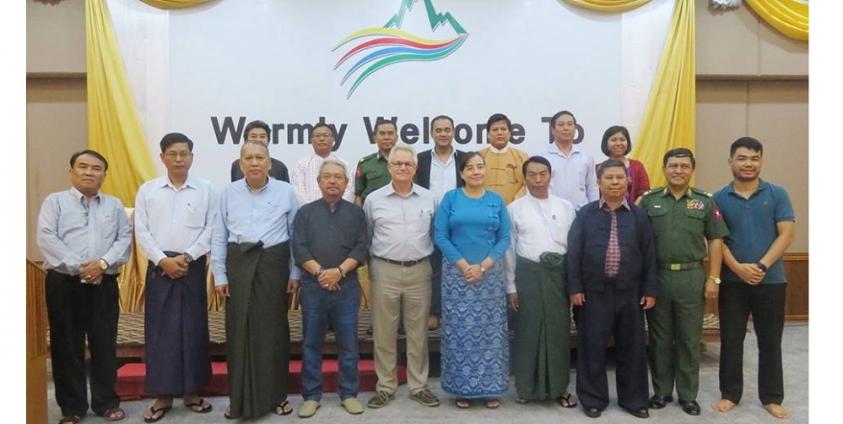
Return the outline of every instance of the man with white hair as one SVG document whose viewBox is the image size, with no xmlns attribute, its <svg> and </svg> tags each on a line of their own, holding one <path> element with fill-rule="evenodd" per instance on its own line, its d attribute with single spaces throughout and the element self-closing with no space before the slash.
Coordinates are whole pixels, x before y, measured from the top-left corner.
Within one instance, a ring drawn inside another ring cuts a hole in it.
<svg viewBox="0 0 843 424">
<path fill-rule="evenodd" d="M 408 384 L 411 399 L 430 407 L 439 405 L 439 400 L 426 386 L 429 371 L 427 321 L 431 299 L 431 278 L 432 270 L 429 257 L 433 251 L 432 225 L 436 202 L 431 192 L 412 182 L 417 166 L 417 154 L 411 146 L 400 144 L 391 149 L 387 161 L 391 182 L 368 195 L 364 205 L 371 241 L 369 271 L 371 282 L 371 294 L 375 364 L 378 380 L 375 396 L 368 401 L 369 408 L 382 408 L 392 400 L 397 389 L 397 340 L 399 320 L 402 316 L 406 335 Z"/>
</svg>

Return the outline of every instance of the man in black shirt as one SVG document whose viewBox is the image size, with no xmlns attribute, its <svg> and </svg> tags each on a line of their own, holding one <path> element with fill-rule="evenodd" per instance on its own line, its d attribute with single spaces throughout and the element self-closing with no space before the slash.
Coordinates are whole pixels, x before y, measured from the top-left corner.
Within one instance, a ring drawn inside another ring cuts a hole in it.
<svg viewBox="0 0 843 424">
<path fill-rule="evenodd" d="M 360 296 L 360 288 L 356 270 L 358 266 L 366 261 L 370 242 L 364 212 L 360 207 L 342 199 L 348 180 L 345 164 L 332 159 L 326 159 L 321 165 L 317 179 L 323 197 L 300 207 L 295 217 L 292 243 L 295 260 L 302 269 L 301 299 L 303 332 L 302 352 L 303 364 L 301 376 L 304 402 L 297 413 L 302 418 L 312 417 L 320 406 L 322 377 L 321 368 L 321 350 L 328 322 L 335 331 L 338 348 L 339 376 L 339 396 L 343 407 L 351 414 L 363 413 L 363 407 L 357 399 L 358 383 L 357 367 L 358 357 L 357 327 Z"/>
<path fill-rule="evenodd" d="M 258 141 L 268 147 L 270 139 L 270 129 L 268 123 L 258 120 L 247 123 L 244 133 L 244 141 Z M 269 172 L 269 176 L 275 179 L 289 183 L 290 179 L 288 170 L 285 164 L 281 161 L 271 157 L 271 167 Z M 233 182 L 245 178 L 240 166 L 240 162 L 238 157 L 231 165 L 231 181 Z"/>
</svg>

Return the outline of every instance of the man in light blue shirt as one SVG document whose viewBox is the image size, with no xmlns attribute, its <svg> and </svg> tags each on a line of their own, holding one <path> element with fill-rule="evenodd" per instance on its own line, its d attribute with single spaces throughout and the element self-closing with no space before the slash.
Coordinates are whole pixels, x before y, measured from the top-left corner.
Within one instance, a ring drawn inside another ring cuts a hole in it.
<svg viewBox="0 0 843 424">
<path fill-rule="evenodd" d="M 247 141 L 241 146 L 240 167 L 246 178 L 231 183 L 220 195 L 218 213 L 212 234 L 211 249 L 211 262 L 217 292 L 227 298 L 225 319 L 230 407 L 225 414 L 227 418 L 250 418 L 259 417 L 271 411 L 278 415 L 288 415 L 293 409 L 287 400 L 289 351 L 288 296 L 298 289 L 300 271 L 295 265 L 290 245 L 294 219 L 298 206 L 293 188 L 288 183 L 268 177 L 271 165 L 268 148 L 259 142 Z"/>
<path fill-rule="evenodd" d="M 122 420 L 125 416 L 114 388 L 117 366 L 115 350 L 119 309 L 119 293 L 116 279 L 118 267 L 128 260 L 132 236 L 128 218 L 119 199 L 99 192 L 109 167 L 106 159 L 96 151 L 86 150 L 71 155 L 69 175 L 72 187 L 68 190 L 47 195 L 40 210 L 37 229 L 37 244 L 44 258 L 46 272 L 46 299 L 50 329 L 51 355 L 56 398 L 65 422 L 78 422 L 87 412 L 89 406 L 87 395 L 85 353 L 86 335 L 91 357 L 91 410 L 110 421 Z"/>
<path fill-rule="evenodd" d="M 211 404 L 196 396 L 196 391 L 211 379 L 207 306 L 206 275 L 206 255 L 209 251 L 214 210 L 212 186 L 207 182 L 188 175 L 193 159 L 193 142 L 182 133 L 169 133 L 162 138 L 160 159 L 167 170 L 167 175 L 151 180 L 140 187 L 136 197 L 134 218 L 137 239 L 148 260 L 144 300 L 145 326 L 145 358 L 146 368 L 145 391 L 158 396 L 154 404 L 144 415 L 145 420 L 159 421 L 172 407 L 174 395 L 184 394 L 184 404 L 195 413 L 211 412 Z"/>
<path fill-rule="evenodd" d="M 552 177 L 550 187 L 550 193 L 571 202 L 577 210 L 587 203 L 598 200 L 599 194 L 594 160 L 591 155 L 573 144 L 576 133 L 576 119 L 570 111 L 560 111 L 553 116 L 550 122 L 550 130 L 555 142 L 537 154 L 548 159 L 552 166 Z"/>
</svg>

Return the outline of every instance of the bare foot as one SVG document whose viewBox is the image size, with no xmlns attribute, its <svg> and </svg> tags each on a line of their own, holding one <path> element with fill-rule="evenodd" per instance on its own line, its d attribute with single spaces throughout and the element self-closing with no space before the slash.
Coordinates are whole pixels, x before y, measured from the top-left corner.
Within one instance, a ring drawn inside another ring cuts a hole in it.
<svg viewBox="0 0 843 424">
<path fill-rule="evenodd" d="M 430 316 L 429 316 L 427 321 L 428 329 L 430 330 L 434 330 L 439 328 L 439 319 L 436 315 L 432 315 Z"/>
<path fill-rule="evenodd" d="M 764 405 L 764 407 L 768 413 L 777 418 L 782 419 L 787 419 L 791 417 L 789 411 L 781 405 L 773 403 Z"/>
<path fill-rule="evenodd" d="M 730 411 L 736 407 L 736 404 L 731 401 L 727 399 L 718 399 L 712 406 L 715 411 L 723 413 Z"/>
</svg>

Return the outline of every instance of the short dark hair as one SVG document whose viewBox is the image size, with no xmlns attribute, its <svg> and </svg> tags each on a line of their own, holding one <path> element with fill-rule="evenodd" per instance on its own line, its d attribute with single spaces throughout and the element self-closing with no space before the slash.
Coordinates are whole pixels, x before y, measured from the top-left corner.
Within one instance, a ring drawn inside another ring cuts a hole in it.
<svg viewBox="0 0 843 424">
<path fill-rule="evenodd" d="M 463 158 L 458 165 L 458 170 L 459 168 L 460 173 L 463 172 L 469 160 L 474 157 L 480 157 L 481 159 L 484 163 L 485 165 L 485 159 L 479 152 L 475 151 L 471 151 L 466 153 Z"/>
<path fill-rule="evenodd" d="M 628 130 L 625 126 L 615 125 L 608 128 L 604 133 L 601 144 L 601 150 L 607 157 L 611 155 L 608 150 L 608 141 L 611 136 L 619 132 L 623 134 L 627 141 L 627 148 L 624 154 L 628 154 L 631 150 L 631 145 L 632 141 Z"/>
<path fill-rule="evenodd" d="M 387 119 L 378 118 L 376 121 L 374 128 L 375 132 L 377 132 L 379 127 L 382 125 L 386 124 L 390 124 L 394 127 L 393 128 L 397 133 L 397 125 L 395 121 Z"/>
<path fill-rule="evenodd" d="M 271 137 L 271 133 L 270 128 L 268 124 L 261 120 L 255 120 L 248 123 L 245 128 L 243 135 L 244 140 L 246 140 L 250 131 L 256 128 L 260 128 L 265 130 L 268 139 L 272 138 Z"/>
<path fill-rule="evenodd" d="M 510 119 L 505 115 L 501 113 L 495 113 L 488 118 L 486 127 L 487 133 L 490 131 L 492 125 L 497 122 L 501 121 L 505 121 L 508 129 L 511 133 L 512 125 Z"/>
<path fill-rule="evenodd" d="M 687 148 L 681 147 L 672 149 L 666 152 L 663 158 L 663 167 L 665 167 L 670 157 L 676 157 L 680 157 L 678 158 L 686 157 L 690 158 L 693 168 L 695 168 L 696 162 L 692 151 Z"/>
<path fill-rule="evenodd" d="M 618 167 L 623 168 L 626 174 L 626 167 L 623 161 L 612 159 L 608 159 L 598 165 L 597 170 L 597 178 L 600 179 L 604 173 L 605 169 L 614 167 Z"/>
<path fill-rule="evenodd" d="M 448 120 L 450 122 L 452 129 L 454 126 L 454 122 L 452 118 L 446 115 L 439 115 L 435 117 L 430 121 L 431 131 L 433 128 L 433 126 L 435 122 L 439 120 L 444 119 Z"/>
<path fill-rule="evenodd" d="M 315 124 L 314 125 L 310 132 L 310 138 L 312 139 L 316 130 L 320 128 L 327 128 L 331 132 L 332 136 L 335 136 L 334 131 L 334 129 L 329 125 L 323 122 L 319 122 Z"/>
<path fill-rule="evenodd" d="M 160 143 L 160 147 L 162 154 L 170 147 L 175 144 L 180 143 L 187 143 L 189 151 L 193 152 L 192 151 L 194 144 L 192 140 L 185 135 L 181 133 L 169 133 L 162 137 Z"/>
<path fill-rule="evenodd" d="M 94 157 L 103 162 L 104 166 L 104 171 L 108 171 L 108 163 L 105 157 L 99 153 L 90 149 L 86 149 L 75 153 L 71 155 L 69 162 L 71 168 L 75 167 L 75 163 L 78 158 L 83 155 L 90 155 Z"/>
<path fill-rule="evenodd" d="M 763 146 L 761 142 L 754 138 L 746 136 L 739 138 L 734 142 L 732 144 L 730 148 L 730 157 L 733 157 L 738 148 L 746 148 L 753 151 L 757 152 L 763 156 Z"/>
<path fill-rule="evenodd" d="M 556 124 L 557 119 L 561 116 L 566 115 L 570 116 L 573 120 L 576 126 L 577 122 L 576 118 L 572 112 L 565 110 L 562 111 L 558 112 L 552 116 L 552 117 L 549 124 L 551 128 L 555 126 Z"/>
<path fill-rule="evenodd" d="M 533 163 L 538 163 L 546 166 L 549 172 L 552 172 L 552 168 L 550 162 L 545 157 L 539 156 L 530 156 L 522 165 L 522 173 L 526 178 L 528 164 Z"/>
</svg>

